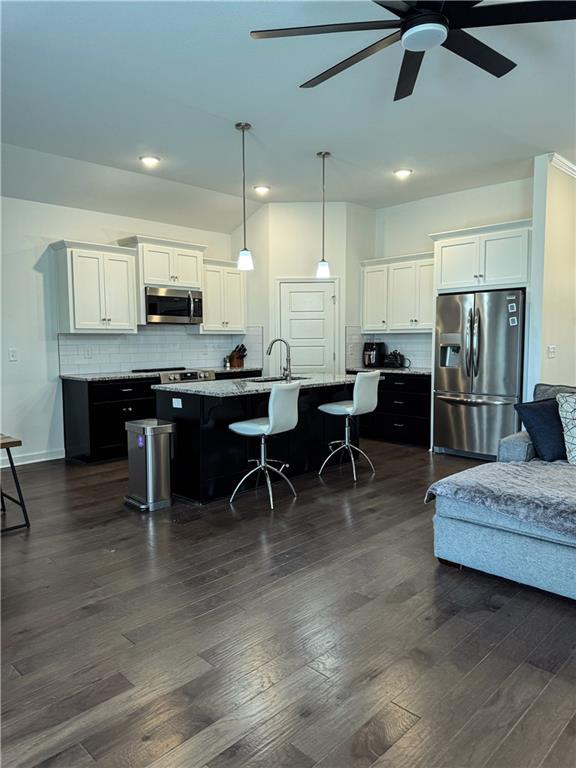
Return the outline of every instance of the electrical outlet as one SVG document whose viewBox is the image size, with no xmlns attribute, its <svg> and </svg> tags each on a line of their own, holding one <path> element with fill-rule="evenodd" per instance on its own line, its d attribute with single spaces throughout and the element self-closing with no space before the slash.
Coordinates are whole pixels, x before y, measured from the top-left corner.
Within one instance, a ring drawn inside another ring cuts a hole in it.
<svg viewBox="0 0 576 768">
<path fill-rule="evenodd" d="M 92 358 L 92 348 L 90 347 L 85 347 L 84 350 L 83 355 L 84 353 L 84 358 L 88 359 Z"/>
<path fill-rule="evenodd" d="M 548 345 L 547 348 L 547 355 L 548 359 L 552 359 L 556 358 L 557 352 L 557 346 L 555 345 Z"/>
<path fill-rule="evenodd" d="M 17 353 L 17 349 L 13 348 L 9 348 L 8 352 L 8 356 L 9 362 L 16 362 L 18 359 Z"/>
</svg>

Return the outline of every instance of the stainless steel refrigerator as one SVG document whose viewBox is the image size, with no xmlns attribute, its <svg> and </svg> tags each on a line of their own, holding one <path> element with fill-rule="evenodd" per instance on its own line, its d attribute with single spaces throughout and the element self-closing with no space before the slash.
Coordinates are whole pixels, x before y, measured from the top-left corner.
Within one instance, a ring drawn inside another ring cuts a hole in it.
<svg viewBox="0 0 576 768">
<path fill-rule="evenodd" d="M 523 363 L 525 300 L 524 290 L 516 289 L 440 295 L 437 300 L 434 394 L 434 447 L 435 451 L 496 457 L 499 438 L 517 431 L 519 422 L 513 405 L 521 400 Z"/>
</svg>

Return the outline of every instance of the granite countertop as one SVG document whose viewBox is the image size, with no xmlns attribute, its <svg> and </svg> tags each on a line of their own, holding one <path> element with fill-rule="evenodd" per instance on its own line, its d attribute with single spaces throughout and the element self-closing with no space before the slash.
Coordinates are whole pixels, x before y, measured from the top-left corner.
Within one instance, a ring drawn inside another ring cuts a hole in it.
<svg viewBox="0 0 576 768">
<path fill-rule="evenodd" d="M 108 381 L 122 379 L 140 379 L 153 378 L 158 376 L 159 372 L 134 373 L 129 371 L 117 372 L 89 373 L 81 374 L 65 374 L 59 376 L 62 379 L 94 382 L 99 381 Z M 210 368 L 199 368 L 191 366 L 186 370 L 196 370 L 201 371 L 208 370 L 217 373 L 229 373 L 237 371 L 240 373 L 243 371 L 261 371 L 262 367 L 246 367 L 242 369 L 226 369 L 222 367 Z M 201 383 L 205 383 L 203 379 Z"/>
<path fill-rule="evenodd" d="M 271 392 L 274 382 L 263 382 L 248 378 L 246 379 L 199 382 L 187 382 L 153 385 L 152 389 L 160 391 L 182 394 L 202 395 L 212 397 L 231 397 L 256 394 L 263 394 Z M 354 383 L 354 376 L 342 374 L 340 375 L 307 375 L 293 379 L 300 381 L 302 389 L 335 386 L 341 386 Z"/>
<path fill-rule="evenodd" d="M 413 375 L 417 374 L 420 375 L 431 375 L 431 369 L 414 367 L 408 368 L 392 368 L 380 367 L 376 368 L 356 367 L 348 367 L 346 371 L 358 372 L 378 370 L 382 373 Z"/>
</svg>

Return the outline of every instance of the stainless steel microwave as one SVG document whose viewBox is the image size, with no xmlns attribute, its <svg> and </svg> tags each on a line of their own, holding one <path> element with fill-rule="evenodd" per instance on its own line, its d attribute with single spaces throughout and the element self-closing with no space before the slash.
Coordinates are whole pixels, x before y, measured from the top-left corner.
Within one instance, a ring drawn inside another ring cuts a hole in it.
<svg viewBox="0 0 576 768">
<path fill-rule="evenodd" d="M 148 287 L 145 294 L 146 308 L 146 324 L 158 323 L 171 324 L 202 324 L 202 292 L 197 290 L 191 290 L 172 288 L 154 288 Z"/>
</svg>

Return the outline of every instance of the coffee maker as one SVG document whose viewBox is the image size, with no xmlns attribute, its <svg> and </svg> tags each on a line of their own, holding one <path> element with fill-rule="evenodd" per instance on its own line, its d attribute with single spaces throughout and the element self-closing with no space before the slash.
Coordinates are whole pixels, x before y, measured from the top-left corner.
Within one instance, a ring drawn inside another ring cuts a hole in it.
<svg viewBox="0 0 576 768">
<path fill-rule="evenodd" d="M 365 342 L 363 349 L 363 365 L 367 368 L 373 368 L 382 367 L 384 358 L 386 354 L 386 344 L 383 342 Z"/>
</svg>

